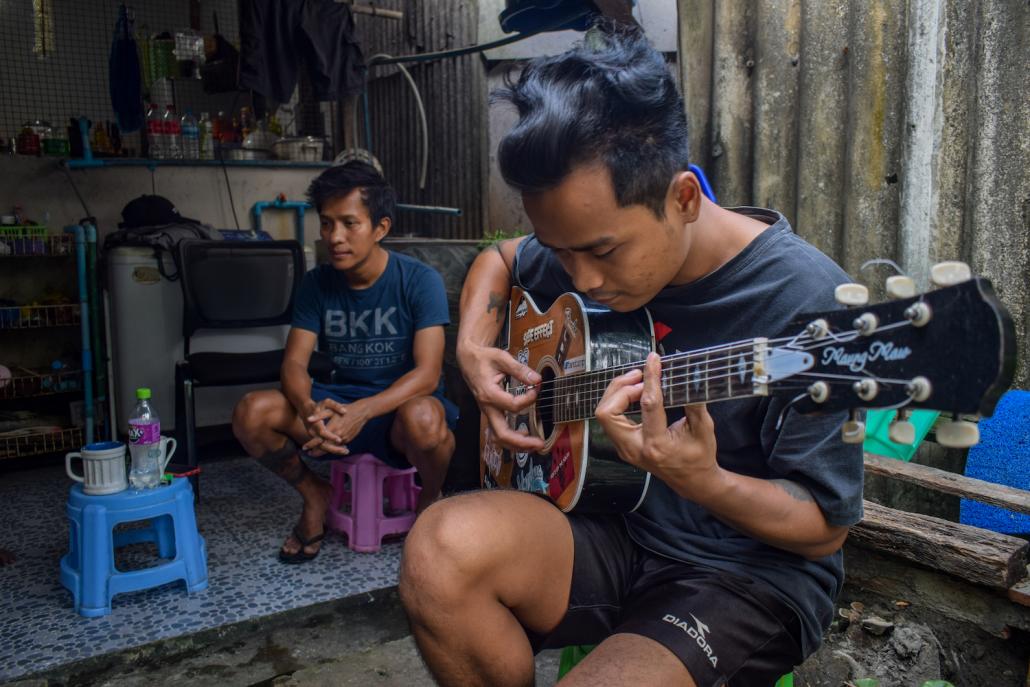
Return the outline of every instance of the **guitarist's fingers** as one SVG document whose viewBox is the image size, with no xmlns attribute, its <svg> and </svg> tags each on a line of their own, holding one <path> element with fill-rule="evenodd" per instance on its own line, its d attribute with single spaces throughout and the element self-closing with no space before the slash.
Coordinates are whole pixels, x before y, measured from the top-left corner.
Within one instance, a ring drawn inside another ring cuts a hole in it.
<svg viewBox="0 0 1030 687">
<path fill-rule="evenodd" d="M 707 441 L 710 436 L 714 436 L 714 422 L 707 410 L 706 405 L 702 404 L 690 405 L 684 407 L 684 420 L 690 434 L 699 439 Z"/>
<path fill-rule="evenodd" d="M 661 385 L 661 363 L 659 355 L 653 352 L 648 355 L 645 365 L 643 376 L 643 390 L 640 398 L 641 414 L 641 422 L 645 445 L 652 445 L 667 438 L 667 418 L 664 407 Z"/>
<path fill-rule="evenodd" d="M 526 385 L 535 385 L 541 381 L 541 376 L 536 372 L 527 366 L 519 362 L 506 351 L 499 349 L 492 349 L 493 355 L 493 360 L 495 367 L 501 371 Z"/>
<path fill-rule="evenodd" d="M 502 446 L 524 450 L 538 450 L 543 448 L 545 442 L 538 437 L 528 435 L 516 431 L 509 426 L 504 413 L 494 408 L 483 407 L 483 411 L 492 432 L 494 441 Z"/>
<path fill-rule="evenodd" d="M 533 387 L 518 395 L 514 395 L 505 391 L 500 385 L 489 385 L 476 394 L 476 399 L 481 408 L 491 407 L 517 414 L 537 400 L 537 388 Z"/>
<path fill-rule="evenodd" d="M 641 383 L 641 371 L 635 369 L 616 378 L 609 384 L 595 410 L 595 415 L 598 419 L 607 420 L 623 414 L 631 404 L 639 399 L 642 388 Z"/>
</svg>

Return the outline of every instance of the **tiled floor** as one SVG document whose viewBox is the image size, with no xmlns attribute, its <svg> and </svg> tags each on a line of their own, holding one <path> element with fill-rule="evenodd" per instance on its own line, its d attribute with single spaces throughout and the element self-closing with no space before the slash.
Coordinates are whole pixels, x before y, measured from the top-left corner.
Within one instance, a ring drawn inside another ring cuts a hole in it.
<svg viewBox="0 0 1030 687">
<path fill-rule="evenodd" d="M 72 608 L 72 598 L 59 582 L 59 558 L 66 552 L 68 531 L 64 508 L 70 481 L 58 467 L 0 475 L 0 547 L 14 551 L 19 558 L 14 565 L 0 568 L 0 682 L 80 659 L 324 601 L 396 585 L 401 543 L 387 543 L 378 554 L 354 554 L 339 535 L 329 535 L 318 558 L 303 565 L 282 565 L 275 553 L 300 512 L 300 498 L 289 486 L 247 458 L 205 464 L 201 483 L 202 499 L 197 508 L 198 525 L 207 543 L 209 589 L 188 597 L 181 582 L 146 591 L 115 596 L 111 615 L 92 619 L 81 617 Z M 133 565 L 148 554 L 141 544 L 118 559 Z"/>
</svg>

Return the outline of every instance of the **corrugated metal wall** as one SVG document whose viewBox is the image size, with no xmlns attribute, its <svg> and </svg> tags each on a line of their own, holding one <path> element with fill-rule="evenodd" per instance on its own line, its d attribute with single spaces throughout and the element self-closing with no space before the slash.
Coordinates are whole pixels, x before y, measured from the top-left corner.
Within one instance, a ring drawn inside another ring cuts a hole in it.
<svg viewBox="0 0 1030 687">
<path fill-rule="evenodd" d="M 1030 5 L 1024 0 L 679 0 L 681 68 L 695 161 L 707 171 L 722 205 L 754 204 L 781 209 L 802 235 L 856 275 L 864 260 L 879 257 L 894 259 L 924 286 L 930 265 L 945 259 L 964 259 L 976 272 L 990 278 L 1015 319 L 1021 351 L 1016 386 L 1030 388 L 1026 349 L 1030 301 L 1030 75 Z M 880 284 L 888 273 L 880 267 L 862 276 L 865 283 Z"/>
<path fill-rule="evenodd" d="M 369 92 L 370 120 L 372 124 L 372 149 L 404 203 L 461 208 L 462 217 L 404 212 L 398 215 L 397 233 L 439 238 L 482 238 L 485 216 L 488 161 L 487 140 L 488 126 L 486 69 L 479 54 L 460 57 L 406 65 L 418 87 L 425 106 L 429 132 L 428 173 L 425 189 L 419 189 L 419 168 L 420 132 L 416 101 L 402 75 L 394 66 L 374 67 Z M 380 0 L 375 6 L 404 12 L 401 21 L 356 14 L 358 33 L 366 59 L 376 54 L 405 55 L 464 47 L 477 43 L 478 23 L 477 3 L 473 0 Z"/>
</svg>

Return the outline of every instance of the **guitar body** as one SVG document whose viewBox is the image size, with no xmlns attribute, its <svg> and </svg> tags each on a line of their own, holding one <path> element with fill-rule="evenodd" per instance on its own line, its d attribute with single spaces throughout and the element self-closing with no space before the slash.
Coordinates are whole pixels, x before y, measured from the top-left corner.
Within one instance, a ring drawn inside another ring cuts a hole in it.
<svg viewBox="0 0 1030 687">
<path fill-rule="evenodd" d="M 541 312 L 528 293 L 515 286 L 510 297 L 507 353 L 543 376 L 543 386 L 536 403 L 517 415 L 509 414 L 508 425 L 546 440 L 542 452 L 521 452 L 496 445 L 485 419 L 481 422 L 481 482 L 485 488 L 509 488 L 538 493 L 551 499 L 563 512 L 631 512 L 643 502 L 651 476 L 621 460 L 596 421 L 563 419 L 591 415 L 592 408 L 583 406 L 589 395 L 584 388 L 581 403 L 575 378 L 563 381 L 566 376 L 641 361 L 655 348 L 651 318 L 645 310 L 620 314 L 587 302 L 569 292 L 559 297 L 546 312 Z"/>
</svg>

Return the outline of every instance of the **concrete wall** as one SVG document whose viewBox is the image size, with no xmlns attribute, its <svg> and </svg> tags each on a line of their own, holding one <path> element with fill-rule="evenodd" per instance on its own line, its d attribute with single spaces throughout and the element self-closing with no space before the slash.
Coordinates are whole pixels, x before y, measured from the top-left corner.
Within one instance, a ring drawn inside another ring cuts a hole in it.
<svg viewBox="0 0 1030 687">
<path fill-rule="evenodd" d="M 924 287 L 931 264 L 946 259 L 965 260 L 975 272 L 991 279 L 1016 322 L 1018 342 L 1025 342 L 1030 314 L 1030 108 L 1030 6 L 1022 0 L 758 0 L 679 0 L 681 78 L 686 98 L 694 161 L 706 169 L 722 205 L 756 204 L 781 209 L 795 225 L 796 230 L 858 277 L 861 264 L 872 258 L 893 258 Z M 879 267 L 860 276 L 877 288 L 889 273 Z M 1030 370 L 1022 355 L 1015 385 L 1030 386 Z"/>
<path fill-rule="evenodd" d="M 241 228 L 251 228 L 250 210 L 255 202 L 273 200 L 280 192 L 290 199 L 303 199 L 306 187 L 319 169 L 249 169 L 228 166 L 229 187 L 221 169 L 217 167 L 174 167 L 158 168 L 153 172 L 143 167 L 110 168 L 64 172 L 55 159 L 17 156 L 0 156 L 0 207 L 6 215 L 12 205 L 21 205 L 27 215 L 57 229 L 76 222 L 86 214 L 68 178 L 69 173 L 93 216 L 102 235 L 116 228 L 125 203 L 143 194 L 157 193 L 170 199 L 182 214 L 222 229 L 235 229 L 229 188 Z M 270 212 L 262 218 L 263 228 L 276 237 L 293 238 L 293 216 L 288 213 Z M 317 219 L 313 213 L 306 213 L 306 241 L 314 241 L 318 232 Z"/>
</svg>

